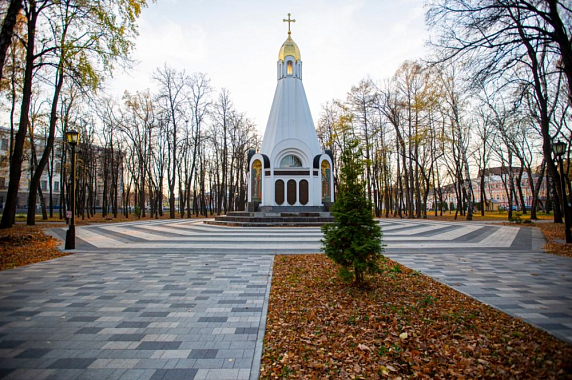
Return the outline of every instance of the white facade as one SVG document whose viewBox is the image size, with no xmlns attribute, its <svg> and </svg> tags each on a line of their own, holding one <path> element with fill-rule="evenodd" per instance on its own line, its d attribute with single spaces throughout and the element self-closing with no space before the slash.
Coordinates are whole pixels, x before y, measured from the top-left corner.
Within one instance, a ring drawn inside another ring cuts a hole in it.
<svg viewBox="0 0 572 380">
<path fill-rule="evenodd" d="M 277 64 L 277 85 L 262 144 L 260 151 L 249 158 L 249 182 L 248 202 L 264 206 L 321 206 L 334 201 L 332 168 L 333 164 L 331 154 L 326 154 L 321 150 L 302 82 L 302 64 L 298 47 L 291 38 L 289 33 L 288 39 L 281 47 Z"/>
</svg>

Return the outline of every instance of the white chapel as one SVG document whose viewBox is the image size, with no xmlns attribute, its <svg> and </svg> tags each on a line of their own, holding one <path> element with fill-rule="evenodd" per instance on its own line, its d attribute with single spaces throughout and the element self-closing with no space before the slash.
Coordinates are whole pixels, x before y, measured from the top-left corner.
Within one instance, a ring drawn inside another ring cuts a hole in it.
<svg viewBox="0 0 572 380">
<path fill-rule="evenodd" d="M 271 109 L 260 150 L 249 154 L 248 202 L 250 211 L 257 211 L 259 207 L 269 206 L 275 209 L 307 206 L 308 208 L 327 207 L 334 201 L 331 152 L 321 150 L 302 81 L 302 64 L 300 50 L 291 37 L 290 23 L 295 21 L 288 15 L 288 37 L 279 50 L 277 65 L 277 84 Z"/>
</svg>

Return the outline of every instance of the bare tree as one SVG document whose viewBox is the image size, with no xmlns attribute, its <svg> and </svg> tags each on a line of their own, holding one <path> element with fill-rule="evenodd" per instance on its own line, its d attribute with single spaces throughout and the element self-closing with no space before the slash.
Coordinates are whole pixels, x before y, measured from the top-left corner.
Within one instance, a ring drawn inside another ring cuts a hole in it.
<svg viewBox="0 0 572 380">
<path fill-rule="evenodd" d="M 490 82 L 503 78 L 509 81 L 515 76 L 515 71 L 526 70 L 538 106 L 539 126 L 543 142 L 542 151 L 549 175 L 556 188 L 560 188 L 560 181 L 551 152 L 552 134 L 550 130 L 550 113 L 548 103 L 549 98 L 543 85 L 551 71 L 546 64 L 549 61 L 560 61 L 562 65 L 556 65 L 567 75 L 569 86 L 569 99 L 572 99 L 570 91 L 572 87 L 572 50 L 570 37 L 572 9 L 564 2 L 556 0 L 498 0 L 434 0 L 429 3 L 428 22 L 438 32 L 438 39 L 432 43 L 441 51 L 440 60 L 469 60 L 475 83 Z M 555 222 L 561 222 L 562 218 L 559 206 L 559 197 L 554 197 L 556 205 L 554 216 Z"/>
<path fill-rule="evenodd" d="M 156 70 L 153 77 L 159 84 L 159 91 L 157 97 L 165 115 L 167 115 L 168 124 L 170 128 L 168 133 L 170 137 L 168 141 L 169 151 L 171 155 L 168 176 L 170 218 L 175 218 L 175 188 L 176 184 L 177 170 L 179 163 L 177 150 L 180 144 L 180 137 L 178 133 L 180 128 L 180 124 L 186 120 L 185 111 L 185 105 L 187 101 L 187 96 L 186 92 L 190 79 L 184 71 L 179 72 L 174 69 L 170 68 L 165 64 L 164 67 Z"/>
</svg>

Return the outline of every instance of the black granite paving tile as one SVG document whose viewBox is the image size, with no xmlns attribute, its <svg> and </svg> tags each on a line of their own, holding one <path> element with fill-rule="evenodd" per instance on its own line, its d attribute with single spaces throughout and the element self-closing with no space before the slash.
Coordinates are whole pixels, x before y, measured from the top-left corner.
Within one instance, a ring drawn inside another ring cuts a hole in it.
<svg viewBox="0 0 572 380">
<path fill-rule="evenodd" d="M 532 305 L 541 304 L 538 301 L 534 300 L 519 300 L 518 302 L 525 304 Z"/>
<path fill-rule="evenodd" d="M 113 334 L 115 335 L 111 335 L 108 339 L 108 341 L 141 341 L 145 336 L 145 334 Z"/>
<path fill-rule="evenodd" d="M 89 305 L 89 303 L 72 303 L 68 305 L 68 307 L 81 308 L 85 307 Z"/>
<path fill-rule="evenodd" d="M 116 298 L 116 296 L 104 295 L 105 296 L 100 296 L 96 298 L 99 300 L 110 300 Z"/>
<path fill-rule="evenodd" d="M 14 357 L 17 358 L 40 358 L 44 356 L 52 350 L 49 349 L 27 349 Z"/>
<path fill-rule="evenodd" d="M 52 369 L 84 369 L 90 366 L 96 359 L 94 358 L 62 358 L 56 360 L 46 367 Z"/>
<path fill-rule="evenodd" d="M 136 348 L 136 350 L 160 350 L 164 348 L 165 342 L 151 341 L 144 341 L 146 342 L 141 342 Z"/>
<path fill-rule="evenodd" d="M 165 342 L 165 343 L 162 349 L 165 350 L 178 350 L 182 343 L 181 341 L 172 341 L 170 342 Z"/>
<path fill-rule="evenodd" d="M 15 369 L 11 368 L 0 368 L 0 379 L 2 379 L 8 377 L 11 373 L 15 371 Z"/>
<path fill-rule="evenodd" d="M 227 322 L 228 318 L 229 317 L 200 317 L 198 320 L 198 322 L 215 322 L 222 323 Z"/>
<path fill-rule="evenodd" d="M 537 323 L 538 326 L 544 329 L 551 330 L 569 330 L 569 328 L 559 323 Z"/>
<path fill-rule="evenodd" d="M 236 307 L 231 309 L 232 312 L 261 312 L 262 310 L 262 308 L 258 307 L 248 307 L 242 308 Z"/>
<path fill-rule="evenodd" d="M 568 319 L 572 318 L 572 314 L 571 313 L 553 312 L 541 312 L 540 314 L 545 316 L 548 318 L 568 318 Z"/>
<path fill-rule="evenodd" d="M 97 316 L 77 316 L 66 320 L 69 322 L 93 322 L 100 318 Z"/>
<path fill-rule="evenodd" d="M 147 317 L 152 318 L 167 317 L 169 314 L 169 312 L 144 312 L 140 314 L 140 317 Z"/>
<path fill-rule="evenodd" d="M 145 328 L 149 326 L 150 322 L 122 322 L 116 327 L 119 328 Z"/>
<path fill-rule="evenodd" d="M 192 349 L 190 353 L 187 358 L 190 359 L 215 359 L 218 352 L 218 349 Z"/>
<path fill-rule="evenodd" d="M 14 317 L 31 317 L 36 315 L 40 313 L 40 311 L 16 311 L 16 312 L 9 314 L 9 316 Z"/>
<path fill-rule="evenodd" d="M 139 311 L 146 309 L 142 307 L 128 307 L 123 310 L 123 312 L 132 312 L 136 313 L 141 312 Z"/>
<path fill-rule="evenodd" d="M 52 299 L 49 299 L 44 302 L 45 303 L 61 303 L 65 302 L 65 299 L 61 298 L 56 298 Z"/>
<path fill-rule="evenodd" d="M 19 289 L 15 292 L 22 293 L 30 293 L 37 294 L 46 292 L 46 289 L 29 289 L 23 288 L 25 289 Z"/>
<path fill-rule="evenodd" d="M 174 285 L 165 285 L 163 288 L 163 290 L 186 290 L 187 288 L 182 286 Z"/>
<path fill-rule="evenodd" d="M 174 303 L 169 306 L 170 308 L 187 309 L 193 308 L 197 305 L 194 303 Z"/>
<path fill-rule="evenodd" d="M 0 349 L 11 349 L 16 348 L 23 344 L 26 341 L 18 340 L 4 340 L 0 341 Z"/>
<path fill-rule="evenodd" d="M 154 373 L 150 378 L 150 380 L 193 380 L 195 377 L 198 371 L 197 369 L 157 369 Z"/>
<path fill-rule="evenodd" d="M 103 328 L 93 327 L 84 327 L 75 332 L 75 334 L 95 334 L 99 333 L 102 329 Z"/>
</svg>

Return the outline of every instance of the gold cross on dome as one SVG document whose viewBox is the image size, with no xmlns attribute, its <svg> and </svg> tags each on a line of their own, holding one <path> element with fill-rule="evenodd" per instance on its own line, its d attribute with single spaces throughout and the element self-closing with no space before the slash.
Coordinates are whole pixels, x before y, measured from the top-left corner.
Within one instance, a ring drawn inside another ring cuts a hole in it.
<svg viewBox="0 0 572 380">
<path fill-rule="evenodd" d="M 295 19 L 290 19 L 291 14 L 289 12 L 288 14 L 288 19 L 283 19 L 283 22 L 288 22 L 288 32 L 289 36 L 291 34 L 290 27 L 290 23 L 295 22 L 297 21 Z"/>
</svg>

